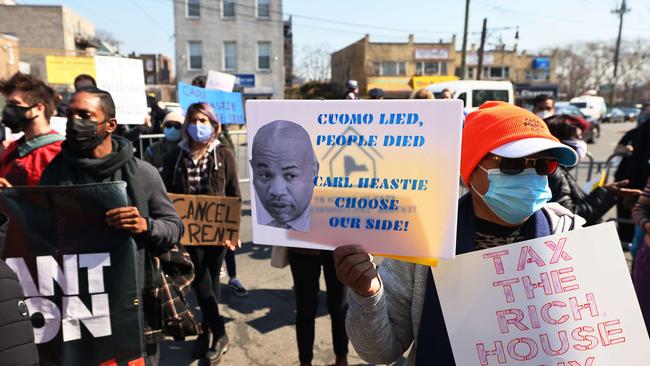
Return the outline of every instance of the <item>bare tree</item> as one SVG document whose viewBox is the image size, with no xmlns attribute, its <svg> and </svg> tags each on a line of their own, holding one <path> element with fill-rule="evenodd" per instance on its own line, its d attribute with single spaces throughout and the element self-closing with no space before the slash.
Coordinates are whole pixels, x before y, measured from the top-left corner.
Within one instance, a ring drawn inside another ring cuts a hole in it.
<svg viewBox="0 0 650 366">
<path fill-rule="evenodd" d="M 641 40 L 622 42 L 619 66 L 620 71 L 617 80 L 613 80 L 613 42 L 602 41 L 598 42 L 576 43 L 556 48 L 551 52 L 557 52 L 558 62 L 556 73 L 560 82 L 560 92 L 570 97 L 576 96 L 589 89 L 600 91 L 605 87 L 609 88 L 613 86 L 622 92 L 621 98 L 629 101 L 635 98 L 630 94 L 640 86 L 650 82 L 650 48 L 647 41 Z"/>
<path fill-rule="evenodd" d="M 98 39 L 103 41 L 119 49 L 119 45 L 120 46 L 122 42 L 115 37 L 112 32 L 104 30 L 98 29 L 95 36 Z"/>
<path fill-rule="evenodd" d="M 331 77 L 331 66 L 330 68 L 331 53 L 329 47 L 325 43 L 320 45 L 306 45 L 300 49 L 301 59 L 296 71 L 297 75 L 307 81 L 328 81 Z"/>
</svg>

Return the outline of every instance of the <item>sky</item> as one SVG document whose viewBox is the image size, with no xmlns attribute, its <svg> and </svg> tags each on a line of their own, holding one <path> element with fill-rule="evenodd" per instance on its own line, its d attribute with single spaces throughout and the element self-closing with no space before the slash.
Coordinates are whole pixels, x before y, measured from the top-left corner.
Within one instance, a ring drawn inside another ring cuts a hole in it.
<svg viewBox="0 0 650 366">
<path fill-rule="evenodd" d="M 293 16 L 294 52 L 295 64 L 299 64 L 302 52 L 306 45 L 336 51 L 356 41 L 369 32 L 371 41 L 406 42 L 410 33 L 415 34 L 415 42 L 449 40 L 454 33 L 457 37 L 457 49 L 461 48 L 465 5 L 464 0 L 283 0 L 284 17 Z M 519 29 L 518 49 L 533 52 L 556 46 L 585 41 L 615 41 L 618 29 L 618 17 L 610 12 L 621 4 L 619 0 L 470 0 L 469 43 L 479 43 L 483 18 L 487 18 L 488 37 L 486 42 L 489 49 L 503 41 L 510 49 L 515 41 L 515 32 Z M 18 4 L 64 4 L 93 21 L 97 29 L 107 31 L 120 41 L 122 53 L 160 53 L 174 57 L 173 0 L 57 0 L 19 1 Z M 630 11 L 625 17 L 623 28 L 623 39 L 650 38 L 650 0 L 627 0 Z M 215 4 L 219 0 L 203 0 Z"/>
</svg>

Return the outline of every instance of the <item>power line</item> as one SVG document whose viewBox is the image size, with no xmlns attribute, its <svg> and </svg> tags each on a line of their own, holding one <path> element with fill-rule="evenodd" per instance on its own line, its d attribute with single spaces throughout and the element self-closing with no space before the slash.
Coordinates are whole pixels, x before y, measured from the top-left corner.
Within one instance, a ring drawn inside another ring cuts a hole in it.
<svg viewBox="0 0 650 366">
<path fill-rule="evenodd" d="M 611 27 L 616 25 L 608 23 L 601 23 L 586 21 L 576 18 L 565 18 L 552 15 L 533 13 L 512 9 L 503 7 L 489 3 L 481 1 L 476 1 L 477 3 L 485 7 L 491 8 L 500 12 L 504 12 L 516 14 L 525 15 L 538 18 L 547 19 L 570 24 L 574 23 L 586 25 L 600 28 L 605 27 Z M 628 29 L 640 31 L 650 31 L 650 28 L 646 28 L 628 27 Z"/>
</svg>

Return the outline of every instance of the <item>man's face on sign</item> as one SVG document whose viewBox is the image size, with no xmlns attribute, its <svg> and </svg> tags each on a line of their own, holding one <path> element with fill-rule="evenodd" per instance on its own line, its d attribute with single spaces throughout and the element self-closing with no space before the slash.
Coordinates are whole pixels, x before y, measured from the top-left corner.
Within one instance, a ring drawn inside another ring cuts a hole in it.
<svg viewBox="0 0 650 366">
<path fill-rule="evenodd" d="M 253 170 L 253 185 L 264 208 L 279 223 L 285 223 L 296 219 L 309 207 L 313 193 L 313 181 L 318 172 L 318 164 L 315 159 L 308 135 L 304 135 L 285 130 L 276 130 L 269 133 L 259 133 L 255 138 L 251 163 Z"/>
</svg>

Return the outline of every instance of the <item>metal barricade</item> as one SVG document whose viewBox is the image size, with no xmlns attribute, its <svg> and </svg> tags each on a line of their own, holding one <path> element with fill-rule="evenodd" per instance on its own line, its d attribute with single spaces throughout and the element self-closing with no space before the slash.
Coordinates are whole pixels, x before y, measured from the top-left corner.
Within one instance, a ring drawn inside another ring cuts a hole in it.
<svg viewBox="0 0 650 366">
<path fill-rule="evenodd" d="M 240 183 L 250 182 L 248 166 L 249 162 L 248 155 L 247 130 L 238 130 L 236 131 L 229 131 L 229 134 L 232 140 L 233 144 L 239 180 Z M 164 134 L 144 134 L 139 136 L 139 146 L 140 158 L 142 158 L 145 152 L 145 149 L 152 144 L 164 139 Z"/>
</svg>

